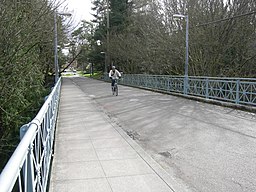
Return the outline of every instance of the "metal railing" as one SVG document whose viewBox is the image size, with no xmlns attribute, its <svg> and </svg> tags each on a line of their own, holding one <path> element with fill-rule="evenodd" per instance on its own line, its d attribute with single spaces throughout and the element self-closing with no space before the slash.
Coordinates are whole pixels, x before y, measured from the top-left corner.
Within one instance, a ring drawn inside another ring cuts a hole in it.
<svg viewBox="0 0 256 192">
<path fill-rule="evenodd" d="M 22 126 L 20 130 L 21 140 L 19 144 L 8 162 L 2 172 L 0 176 L 0 192 L 8 192 L 13 190 L 14 186 L 20 190 L 18 191 L 33 192 L 45 192 L 47 188 L 47 184 L 51 161 L 52 155 L 54 135 L 58 109 L 60 93 L 61 83 L 61 78 L 59 80 L 46 100 L 44 104 L 35 118 L 28 124 Z"/>
<path fill-rule="evenodd" d="M 167 92 L 171 92 L 178 93 L 186 95 L 195 96 L 215 100 L 229 102 L 236 104 L 240 104 L 247 105 L 256 106 L 256 78 L 226 78 L 204 77 L 188 77 L 187 85 L 183 85 L 186 81 L 184 76 L 173 76 L 157 75 L 135 74 L 124 74 L 122 81 L 118 82 L 121 84 L 152 89 Z M 108 76 L 105 76 L 105 79 L 108 80 Z"/>
</svg>

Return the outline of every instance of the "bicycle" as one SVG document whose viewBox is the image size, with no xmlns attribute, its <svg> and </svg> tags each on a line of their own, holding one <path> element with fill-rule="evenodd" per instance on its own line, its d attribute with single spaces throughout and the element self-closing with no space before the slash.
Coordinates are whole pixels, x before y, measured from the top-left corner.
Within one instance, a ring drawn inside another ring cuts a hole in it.
<svg viewBox="0 0 256 192">
<path fill-rule="evenodd" d="M 115 95 L 115 93 L 117 97 L 118 95 L 118 90 L 117 79 L 114 79 L 115 83 L 114 81 L 114 86 L 112 86 L 112 94 Z"/>
</svg>

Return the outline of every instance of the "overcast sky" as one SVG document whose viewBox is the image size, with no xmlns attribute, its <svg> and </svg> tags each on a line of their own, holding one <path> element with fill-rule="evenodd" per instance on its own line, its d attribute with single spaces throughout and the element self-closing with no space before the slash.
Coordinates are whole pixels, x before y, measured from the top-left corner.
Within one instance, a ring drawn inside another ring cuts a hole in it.
<svg viewBox="0 0 256 192">
<path fill-rule="evenodd" d="M 90 13 L 92 13 L 91 8 L 92 7 L 91 0 L 66 0 L 64 4 L 65 5 L 67 5 L 68 10 L 73 16 L 76 23 L 77 23 L 81 20 L 89 20 L 93 19 L 93 18 Z"/>
<path fill-rule="evenodd" d="M 93 13 L 92 12 L 91 8 L 92 6 L 91 0 L 63 0 L 65 1 L 64 5 L 67 5 L 68 9 L 69 12 L 72 13 L 74 20 L 76 24 L 80 22 L 81 20 L 85 20 L 89 21 L 93 19 L 93 16 L 89 13 Z M 227 0 L 222 0 L 225 2 L 227 2 Z"/>
</svg>

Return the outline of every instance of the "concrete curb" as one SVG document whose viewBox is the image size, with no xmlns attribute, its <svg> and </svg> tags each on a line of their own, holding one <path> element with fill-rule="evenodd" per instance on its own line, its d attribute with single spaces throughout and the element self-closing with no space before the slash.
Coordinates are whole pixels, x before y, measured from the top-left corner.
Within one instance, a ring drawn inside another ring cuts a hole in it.
<svg viewBox="0 0 256 192">
<path fill-rule="evenodd" d="M 113 125 L 112 121 L 111 123 L 116 130 L 126 141 L 138 154 L 154 171 L 174 192 L 190 192 L 189 187 L 179 183 L 170 175 L 148 154 L 133 140 L 125 133 L 123 129 L 117 126 Z"/>
<path fill-rule="evenodd" d="M 130 138 L 124 130 L 119 126 L 118 125 L 118 120 L 114 120 L 109 113 L 92 98 L 91 99 L 92 103 L 97 106 L 104 115 L 105 120 L 109 122 L 112 126 L 122 137 L 136 152 L 152 169 L 169 187 L 173 192 L 190 192 L 193 190 L 189 189 L 189 187 L 184 184 L 179 182 L 173 177 L 169 174 L 148 154 L 146 152 L 139 144 Z M 79 89 L 81 88 L 75 84 Z"/>
<path fill-rule="evenodd" d="M 191 192 L 194 190 L 189 189 L 189 186 L 187 186 L 183 183 L 178 182 L 177 180 L 161 167 L 161 165 L 156 162 L 136 141 L 132 140 L 123 129 L 119 126 L 118 125 L 118 121 L 115 121 L 108 112 L 105 111 L 103 107 L 98 104 L 95 100 L 91 100 L 101 109 L 101 111 L 106 115 L 105 118 L 113 127 L 124 139 L 137 153 L 148 165 L 169 187 L 173 192 Z"/>
</svg>

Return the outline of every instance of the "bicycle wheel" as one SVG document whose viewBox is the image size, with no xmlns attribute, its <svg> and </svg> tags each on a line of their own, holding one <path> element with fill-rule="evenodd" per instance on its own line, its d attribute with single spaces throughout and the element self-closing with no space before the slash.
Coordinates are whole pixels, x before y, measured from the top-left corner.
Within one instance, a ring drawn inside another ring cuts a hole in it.
<svg viewBox="0 0 256 192">
<path fill-rule="evenodd" d="M 113 86 L 112 89 L 112 93 L 114 96 L 115 92 L 115 86 Z"/>
</svg>

